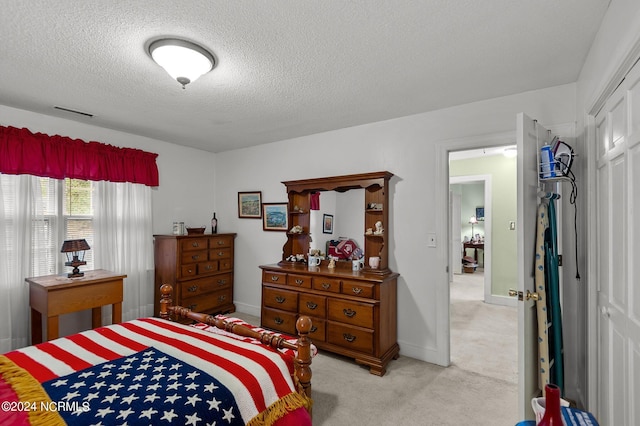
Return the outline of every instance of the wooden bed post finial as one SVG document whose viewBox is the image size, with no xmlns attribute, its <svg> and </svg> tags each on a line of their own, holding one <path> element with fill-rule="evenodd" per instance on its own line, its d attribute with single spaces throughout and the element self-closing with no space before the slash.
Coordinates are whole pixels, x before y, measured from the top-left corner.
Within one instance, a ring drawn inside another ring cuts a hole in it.
<svg viewBox="0 0 640 426">
<path fill-rule="evenodd" d="M 296 328 L 298 332 L 298 353 L 295 359 L 296 365 L 296 374 L 297 384 L 300 389 L 308 398 L 311 398 L 311 384 L 312 372 L 310 366 L 312 361 L 311 356 L 311 342 L 308 335 L 312 327 L 312 320 L 307 316 L 300 316 L 296 323 Z"/>
<path fill-rule="evenodd" d="M 164 319 L 171 320 L 169 312 L 169 308 L 171 307 L 172 303 L 172 297 L 173 287 L 169 284 L 163 284 L 160 288 L 160 295 L 161 293 L 159 316 Z"/>
</svg>

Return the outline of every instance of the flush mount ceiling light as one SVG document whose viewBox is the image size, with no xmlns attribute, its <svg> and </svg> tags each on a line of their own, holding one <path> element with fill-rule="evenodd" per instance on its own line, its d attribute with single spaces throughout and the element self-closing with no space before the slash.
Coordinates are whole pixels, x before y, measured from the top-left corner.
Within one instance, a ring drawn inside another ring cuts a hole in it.
<svg viewBox="0 0 640 426">
<path fill-rule="evenodd" d="M 214 68 L 215 64 L 214 56 L 206 49 L 194 43 L 185 40 L 173 38 L 164 38 L 155 41 L 150 44 L 148 50 L 150 55 L 155 62 L 165 69 L 168 74 L 182 85 L 184 90 L 186 85 L 196 80 L 201 76 Z"/>
</svg>

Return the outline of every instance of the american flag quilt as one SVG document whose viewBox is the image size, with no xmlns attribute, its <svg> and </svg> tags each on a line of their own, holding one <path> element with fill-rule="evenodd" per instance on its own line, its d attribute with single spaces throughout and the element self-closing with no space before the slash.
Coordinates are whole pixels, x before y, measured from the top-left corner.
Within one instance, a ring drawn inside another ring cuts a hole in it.
<svg viewBox="0 0 640 426">
<path fill-rule="evenodd" d="M 290 356 L 249 342 L 156 318 L 146 318 L 91 330 L 10 352 L 0 357 L 0 424 L 136 425 L 261 425 L 282 423 L 289 416 L 297 416 L 294 424 L 311 424 L 309 416 L 299 416 L 311 402 L 296 392 L 287 360 Z"/>
</svg>

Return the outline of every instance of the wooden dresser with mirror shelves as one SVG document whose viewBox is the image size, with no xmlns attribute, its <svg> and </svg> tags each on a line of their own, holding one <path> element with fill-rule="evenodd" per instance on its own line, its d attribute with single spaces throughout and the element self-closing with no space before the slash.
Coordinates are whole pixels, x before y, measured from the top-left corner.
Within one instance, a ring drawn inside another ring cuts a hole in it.
<svg viewBox="0 0 640 426">
<path fill-rule="evenodd" d="M 302 228 L 302 233 L 287 233 L 287 240 L 283 248 L 282 259 L 276 264 L 262 265 L 262 293 L 261 326 L 290 334 L 295 334 L 295 322 L 299 316 L 306 315 L 312 317 L 313 327 L 310 336 L 314 344 L 319 348 L 355 359 L 357 363 L 367 366 L 372 374 L 381 376 L 385 374 L 388 363 L 399 356 L 399 346 L 397 342 L 397 279 L 399 275 L 388 268 L 389 214 L 389 183 L 393 173 L 380 172 L 283 182 L 287 189 L 288 199 L 289 229 L 297 225 Z M 364 219 L 364 229 L 349 231 L 362 234 L 364 239 L 364 267 L 354 272 L 351 260 L 335 261 L 335 267 L 330 268 L 328 259 L 322 261 L 320 265 L 308 267 L 306 263 L 290 261 L 291 256 L 303 254 L 306 260 L 310 247 L 310 214 L 311 194 L 321 191 L 332 191 L 343 192 L 360 188 L 365 190 L 362 208 Z M 369 266 L 369 257 L 380 257 L 379 264 L 375 269 Z M 384 230 L 380 233 L 374 233 L 368 230 L 375 230 L 377 222 L 381 222 Z"/>
<path fill-rule="evenodd" d="M 213 314 L 235 312 L 235 306 L 233 300 L 234 256 L 234 245 L 235 233 L 221 233 L 219 234 L 170 235 L 154 235 L 155 280 L 154 315 L 159 316 L 160 287 L 164 284 L 170 284 L 174 287 L 173 304 L 189 308 L 193 311 Z M 187 318 L 181 322 L 190 322 Z"/>
</svg>

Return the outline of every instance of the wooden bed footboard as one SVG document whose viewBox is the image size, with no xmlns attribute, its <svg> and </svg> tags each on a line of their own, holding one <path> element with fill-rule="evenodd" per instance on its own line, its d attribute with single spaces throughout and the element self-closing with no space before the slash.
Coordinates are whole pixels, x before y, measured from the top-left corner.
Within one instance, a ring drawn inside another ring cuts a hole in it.
<svg viewBox="0 0 640 426">
<path fill-rule="evenodd" d="M 222 329 L 240 336 L 257 339 L 263 344 L 279 349 L 289 349 L 297 351 L 294 361 L 294 382 L 298 393 L 311 399 L 311 341 L 308 336 L 312 326 L 312 320 L 306 316 L 301 316 L 296 323 L 298 334 L 297 344 L 293 344 L 281 337 L 269 332 L 258 332 L 239 324 L 230 323 L 211 315 L 193 312 L 188 308 L 172 305 L 172 299 L 173 287 L 168 284 L 163 284 L 160 289 L 160 311 L 159 316 L 164 319 L 171 320 L 178 317 L 187 318 Z"/>
</svg>

